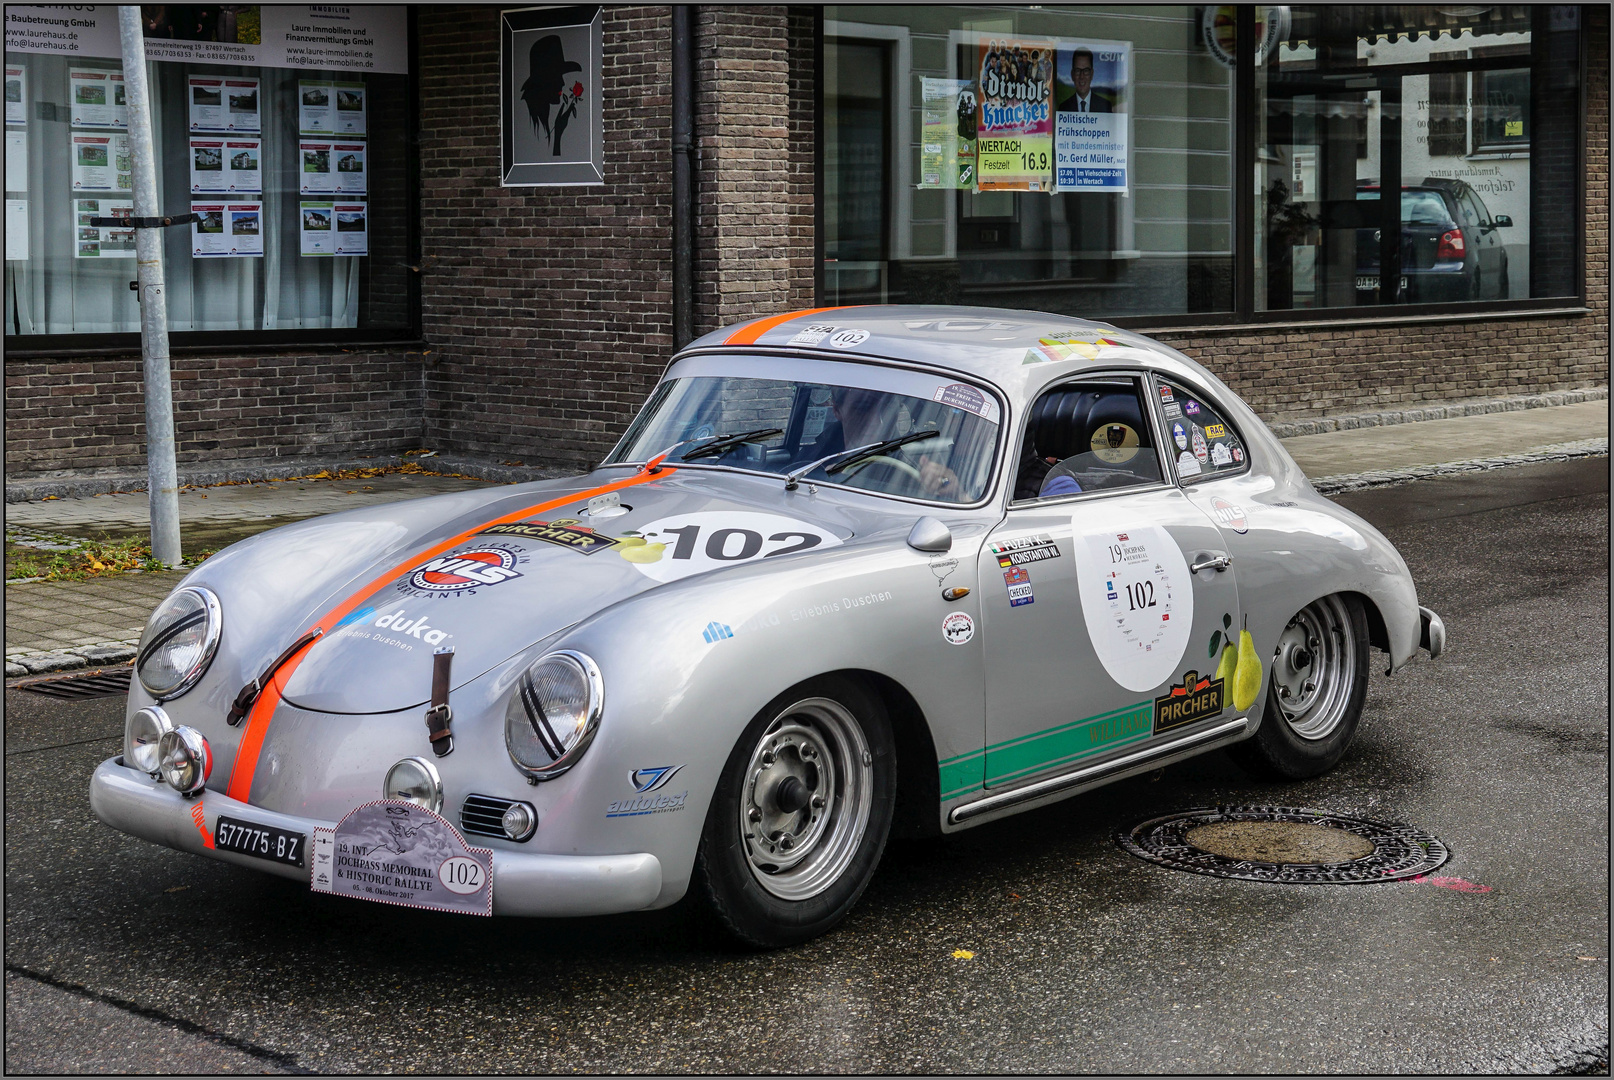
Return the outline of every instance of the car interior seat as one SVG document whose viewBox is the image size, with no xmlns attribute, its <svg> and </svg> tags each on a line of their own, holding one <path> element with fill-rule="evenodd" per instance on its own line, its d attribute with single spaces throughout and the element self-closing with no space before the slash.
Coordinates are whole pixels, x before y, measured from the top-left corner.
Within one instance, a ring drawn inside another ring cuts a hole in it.
<svg viewBox="0 0 1614 1080">
<path fill-rule="evenodd" d="M 1137 394 L 1130 384 L 1117 384 L 1112 387 L 1089 385 L 1053 389 L 1042 394 L 1034 405 L 1027 428 L 1036 457 L 1058 459 L 1057 469 L 1076 475 L 1084 490 L 1159 480 L 1150 429 L 1144 419 Z M 1107 437 L 1114 425 L 1124 425 L 1136 433 L 1139 451 L 1129 462 L 1117 463 L 1105 462 L 1092 452 L 1095 433 L 1104 432 Z"/>
</svg>

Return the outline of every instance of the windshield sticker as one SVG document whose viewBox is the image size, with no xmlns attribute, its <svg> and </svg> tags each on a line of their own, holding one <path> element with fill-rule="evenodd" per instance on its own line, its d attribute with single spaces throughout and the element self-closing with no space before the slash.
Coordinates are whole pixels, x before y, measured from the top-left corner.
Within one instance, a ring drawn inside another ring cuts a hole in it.
<svg viewBox="0 0 1614 1080">
<path fill-rule="evenodd" d="M 1192 432 L 1192 446 L 1193 454 L 1198 463 L 1202 466 L 1207 462 L 1209 456 L 1205 439 L 1201 428 L 1194 426 Z"/>
<path fill-rule="evenodd" d="M 842 544 L 841 539 L 826 529 L 792 517 L 746 511 L 703 511 L 661 518 L 646 524 L 637 534 L 618 538 L 620 556 L 652 580 L 665 583 L 701 573 L 762 559 Z"/>
<path fill-rule="evenodd" d="M 1206 439 L 1214 440 L 1226 438 L 1227 434 L 1226 428 L 1224 424 L 1217 423 L 1213 424 L 1207 424 L 1204 428 Z"/>
<path fill-rule="evenodd" d="M 1244 454 L 1243 449 L 1235 445 L 1232 450 L 1232 456 L 1235 464 L 1244 462 Z"/>
<path fill-rule="evenodd" d="M 864 329 L 843 329 L 835 332 L 829 339 L 829 343 L 832 347 L 840 349 L 849 349 L 861 344 L 869 338 L 870 332 Z"/>
<path fill-rule="evenodd" d="M 1244 509 L 1240 506 L 1218 496 L 1212 498 L 1211 503 L 1213 511 L 1220 524 L 1240 534 L 1246 534 L 1248 530 L 1248 523 Z"/>
<path fill-rule="evenodd" d="M 1093 531 L 1090 515 L 1072 518 L 1078 587 L 1086 626 L 1096 653 L 1109 675 L 1122 687 L 1137 692 L 1151 690 L 1172 676 L 1185 651 L 1193 621 L 1193 594 L 1186 562 L 1174 539 L 1161 526 L 1133 526 Z"/>
<path fill-rule="evenodd" d="M 1199 475 L 1202 470 L 1199 463 L 1190 452 L 1185 450 L 1177 459 L 1178 475 L 1185 478 Z"/>
<path fill-rule="evenodd" d="M 944 638 L 949 644 L 958 645 L 966 645 L 974 636 L 974 622 L 969 614 L 961 612 L 955 612 L 945 617 L 942 623 L 942 631 Z"/>
<path fill-rule="evenodd" d="M 1173 392 L 1171 387 L 1162 384 L 1159 388 L 1162 403 L 1170 403 L 1174 401 Z"/>
<path fill-rule="evenodd" d="M 1157 734 L 1200 720 L 1219 715 L 1225 708 L 1224 679 L 1200 678 L 1196 671 L 1188 671 L 1181 684 L 1172 686 L 1167 694 L 1154 699 L 1154 719 L 1153 730 Z"/>
<path fill-rule="evenodd" d="M 1027 605 L 1034 602 L 1029 572 L 1025 567 L 1017 567 L 1002 573 L 1011 607 Z"/>
<path fill-rule="evenodd" d="M 996 557 L 1001 568 L 1021 566 L 1060 557 L 1059 546 L 1046 534 L 1030 534 L 1019 537 L 991 542 L 989 546 L 990 553 Z"/>
<path fill-rule="evenodd" d="M 938 388 L 933 395 L 933 400 L 984 417 L 988 415 L 988 397 L 976 387 L 960 383 L 954 383 Z"/>
<path fill-rule="evenodd" d="M 1164 414 L 1167 419 L 1174 419 L 1183 417 L 1182 409 L 1180 405 L 1175 403 L 1171 403 L 1164 406 Z"/>
<path fill-rule="evenodd" d="M 1187 450 L 1188 446 L 1188 437 L 1184 426 L 1180 423 L 1174 423 L 1171 428 L 1173 439 L 1179 450 Z"/>
<path fill-rule="evenodd" d="M 787 341 L 786 345 L 817 346 L 831 333 L 836 329 L 833 325 L 811 324 L 801 330 Z"/>
<path fill-rule="evenodd" d="M 1223 442 L 1217 441 L 1211 448 L 1211 461 L 1214 467 L 1222 467 L 1232 463 L 1232 453 Z"/>
<path fill-rule="evenodd" d="M 1097 458 L 1110 464 L 1121 464 L 1132 460 L 1137 454 L 1140 447 L 1140 440 L 1137 431 L 1125 423 L 1114 423 L 1100 426 L 1094 433 L 1090 442 L 1090 448 Z"/>
<path fill-rule="evenodd" d="M 441 555 L 419 566 L 396 584 L 396 588 L 407 595 L 462 595 L 481 587 L 495 585 L 524 575 L 513 568 L 529 558 L 518 549 L 488 545 L 470 550 Z"/>
<path fill-rule="evenodd" d="M 1186 413 L 1191 416 L 1198 415 L 1201 410 L 1200 405 L 1195 401 L 1190 399 L 1185 401 L 1184 408 Z"/>
<path fill-rule="evenodd" d="M 535 521 L 496 525 L 481 530 L 482 535 L 503 535 L 537 540 L 572 550 L 584 555 L 589 555 L 618 546 L 621 542 L 616 538 L 604 535 L 578 523 L 575 519 L 557 519 L 549 522 Z"/>
</svg>

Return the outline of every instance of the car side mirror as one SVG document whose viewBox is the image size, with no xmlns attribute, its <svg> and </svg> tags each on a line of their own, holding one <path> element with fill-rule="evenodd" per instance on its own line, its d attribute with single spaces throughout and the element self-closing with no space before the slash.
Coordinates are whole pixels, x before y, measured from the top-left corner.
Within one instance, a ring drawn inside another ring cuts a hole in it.
<svg viewBox="0 0 1614 1080">
<path fill-rule="evenodd" d="M 910 547 L 923 552 L 945 553 L 950 549 L 952 542 L 951 532 L 943 522 L 931 516 L 925 516 L 917 519 L 908 536 L 907 542 Z"/>
<path fill-rule="evenodd" d="M 1512 227 L 1514 223 L 1509 215 L 1496 215 L 1492 220 L 1493 226 L 1498 228 L 1505 227 Z"/>
</svg>

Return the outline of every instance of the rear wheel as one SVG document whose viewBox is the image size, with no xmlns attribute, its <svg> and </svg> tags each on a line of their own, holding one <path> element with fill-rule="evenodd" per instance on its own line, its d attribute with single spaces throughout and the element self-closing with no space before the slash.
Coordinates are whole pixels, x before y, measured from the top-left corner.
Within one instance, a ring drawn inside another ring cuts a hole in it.
<svg viewBox="0 0 1614 1080">
<path fill-rule="evenodd" d="M 896 784 L 895 759 L 888 718 L 880 701 L 855 680 L 828 675 L 809 682 L 775 699 L 752 721 L 730 755 L 709 808 L 697 859 L 697 878 L 718 916 L 730 931 L 750 945 L 771 949 L 807 940 L 828 931 L 852 908 L 873 875 L 890 831 Z"/>
<path fill-rule="evenodd" d="M 1340 594 L 1318 599 L 1295 615 L 1281 631 L 1271 662 L 1271 677 L 1262 723 L 1255 736 L 1229 749 L 1237 762 L 1255 775 L 1283 779 L 1306 779 L 1334 768 L 1349 747 L 1359 723 L 1367 688 L 1369 639 L 1365 608 L 1356 596 Z"/>
</svg>

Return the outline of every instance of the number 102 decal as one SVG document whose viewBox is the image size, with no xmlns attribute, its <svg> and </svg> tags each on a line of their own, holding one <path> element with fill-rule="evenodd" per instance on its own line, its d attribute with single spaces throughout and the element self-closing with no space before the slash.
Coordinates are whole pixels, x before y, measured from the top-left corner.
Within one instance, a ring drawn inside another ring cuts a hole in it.
<svg viewBox="0 0 1614 1080">
<path fill-rule="evenodd" d="M 703 511 L 660 518 L 643 526 L 636 537 L 623 537 L 622 557 L 647 576 L 662 583 L 754 560 L 782 556 L 842 544 L 842 539 L 820 526 L 787 516 L 745 511 Z"/>
</svg>

